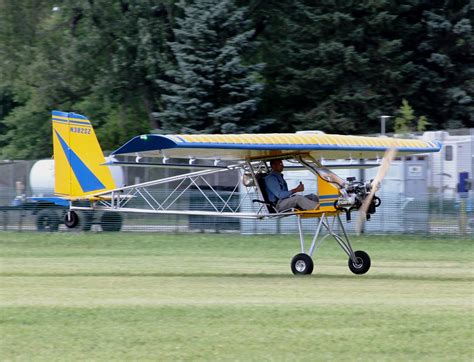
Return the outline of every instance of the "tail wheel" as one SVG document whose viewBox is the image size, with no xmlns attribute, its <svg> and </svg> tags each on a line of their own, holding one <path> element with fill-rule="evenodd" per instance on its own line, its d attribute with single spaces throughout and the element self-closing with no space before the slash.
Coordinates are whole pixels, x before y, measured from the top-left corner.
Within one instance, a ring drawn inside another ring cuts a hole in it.
<svg viewBox="0 0 474 362">
<path fill-rule="evenodd" d="M 301 254 L 298 254 L 294 257 L 293 258 L 291 262 L 291 269 L 294 275 L 308 275 L 312 273 L 314 266 L 312 259 L 309 255 L 303 253 L 299 253 Z"/>
<path fill-rule="evenodd" d="M 356 258 L 356 262 L 355 262 L 350 258 L 349 257 L 348 264 L 349 268 L 353 274 L 364 274 L 370 269 L 371 265 L 371 260 L 369 256 L 366 252 L 362 251 L 355 251 L 354 253 Z"/>
<path fill-rule="evenodd" d="M 65 214 L 64 218 L 64 222 L 65 226 L 69 228 L 73 228 L 77 226 L 79 222 L 79 217 L 77 213 L 74 211 L 70 210 Z"/>
</svg>

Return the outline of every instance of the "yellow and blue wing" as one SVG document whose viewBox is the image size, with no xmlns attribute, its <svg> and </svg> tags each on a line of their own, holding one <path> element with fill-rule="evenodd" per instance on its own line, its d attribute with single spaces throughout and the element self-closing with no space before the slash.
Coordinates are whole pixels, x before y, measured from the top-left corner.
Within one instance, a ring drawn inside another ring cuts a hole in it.
<svg viewBox="0 0 474 362">
<path fill-rule="evenodd" d="M 321 134 L 235 134 L 220 135 L 214 134 L 204 135 L 161 135 L 151 134 L 136 136 L 112 153 L 118 155 L 137 155 L 155 157 L 207 159 L 234 160 L 256 159 L 265 157 L 289 154 L 310 154 L 316 158 L 332 159 L 353 158 L 353 159 L 382 157 L 387 149 L 394 148 L 402 155 L 406 155 L 419 153 L 436 152 L 440 150 L 441 144 L 437 142 L 429 142 L 417 139 L 406 139 L 382 137 L 373 137 Z"/>
</svg>

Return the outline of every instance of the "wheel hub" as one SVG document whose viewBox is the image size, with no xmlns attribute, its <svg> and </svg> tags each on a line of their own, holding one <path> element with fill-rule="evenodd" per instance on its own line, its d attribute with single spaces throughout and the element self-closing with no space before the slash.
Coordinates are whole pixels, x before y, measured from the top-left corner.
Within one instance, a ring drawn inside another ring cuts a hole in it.
<svg viewBox="0 0 474 362">
<path fill-rule="evenodd" d="M 306 268 L 306 263 L 302 260 L 298 260 L 295 264 L 295 269 L 299 272 L 304 272 Z"/>
<path fill-rule="evenodd" d="M 356 257 L 356 262 L 354 263 L 353 261 L 353 266 L 358 269 L 359 269 L 363 267 L 363 262 L 361 258 L 360 257 Z"/>
</svg>

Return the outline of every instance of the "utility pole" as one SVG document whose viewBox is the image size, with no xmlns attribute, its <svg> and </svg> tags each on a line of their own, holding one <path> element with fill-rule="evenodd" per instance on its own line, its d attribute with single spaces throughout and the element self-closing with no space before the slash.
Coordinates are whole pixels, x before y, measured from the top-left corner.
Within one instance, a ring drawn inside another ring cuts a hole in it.
<svg viewBox="0 0 474 362">
<path fill-rule="evenodd" d="M 381 117 L 380 115 L 381 123 L 381 135 L 383 135 L 383 137 L 386 133 L 386 121 L 392 117 L 393 116 L 383 115 Z"/>
</svg>

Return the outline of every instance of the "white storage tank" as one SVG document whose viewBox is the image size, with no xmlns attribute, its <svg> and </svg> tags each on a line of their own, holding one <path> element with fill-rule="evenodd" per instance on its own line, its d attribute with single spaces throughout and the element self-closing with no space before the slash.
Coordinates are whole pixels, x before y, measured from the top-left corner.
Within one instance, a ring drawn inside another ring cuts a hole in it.
<svg viewBox="0 0 474 362">
<path fill-rule="evenodd" d="M 39 197 L 54 195 L 54 183 L 55 177 L 54 162 L 53 158 L 36 161 L 30 171 L 29 178 L 29 184 L 32 192 L 32 196 Z M 117 187 L 123 186 L 124 182 L 124 172 L 121 166 L 108 166 Z M 116 160 L 112 157 L 106 157 L 106 162 L 111 162 Z"/>
<path fill-rule="evenodd" d="M 54 194 L 54 160 L 50 159 L 38 160 L 40 161 L 35 162 L 30 171 L 29 176 L 29 183 L 33 196 L 40 197 Z"/>
</svg>

